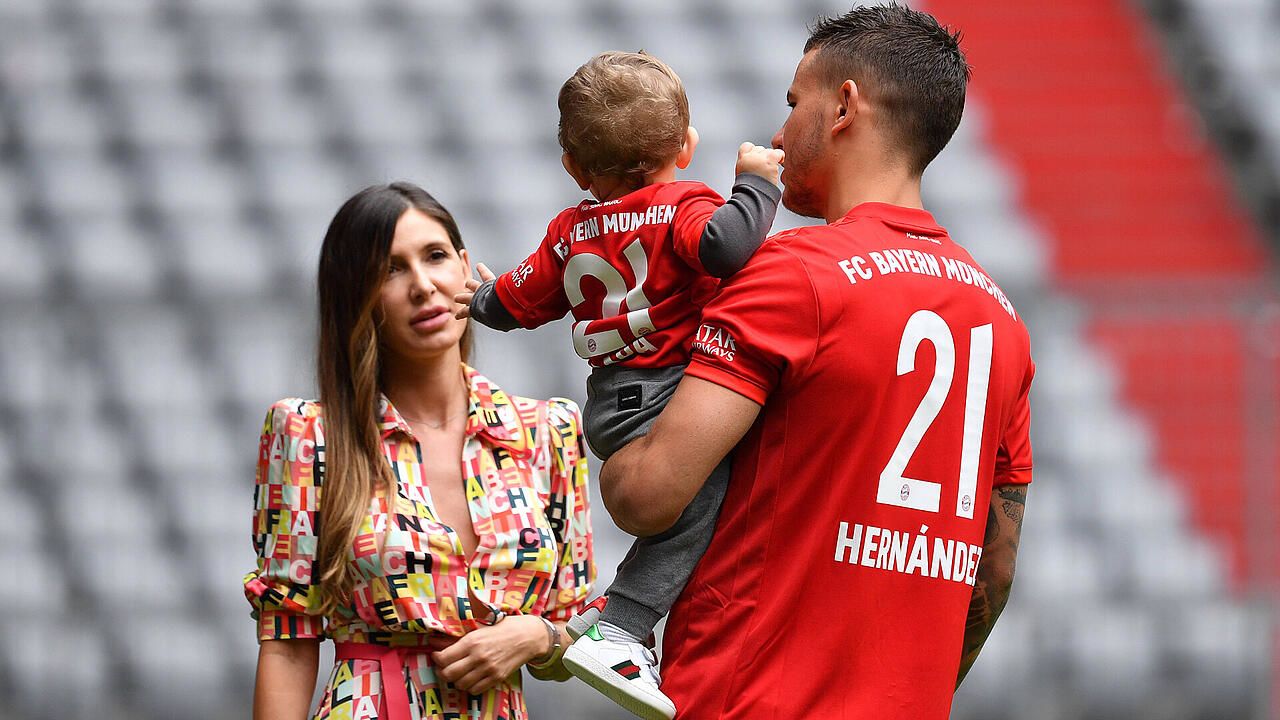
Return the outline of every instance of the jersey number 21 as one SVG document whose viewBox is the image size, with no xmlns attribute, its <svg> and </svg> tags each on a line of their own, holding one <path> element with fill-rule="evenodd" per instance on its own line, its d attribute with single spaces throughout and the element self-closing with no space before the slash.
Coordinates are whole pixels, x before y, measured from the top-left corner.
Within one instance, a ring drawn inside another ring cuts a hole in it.
<svg viewBox="0 0 1280 720">
<path fill-rule="evenodd" d="M 903 473 L 922 439 L 939 413 L 949 393 L 955 370 L 956 351 L 951 329 L 938 314 L 927 310 L 914 312 L 906 324 L 897 357 L 897 372 L 899 376 L 916 371 L 916 351 L 926 339 L 935 347 L 935 365 L 932 379 L 924 396 L 907 425 L 891 456 L 880 475 L 876 502 L 931 512 L 939 512 L 941 484 L 927 480 L 908 478 Z M 990 323 L 970 329 L 969 356 L 958 492 L 955 511 L 958 517 L 973 519 L 981 445 L 990 376 L 993 345 L 993 328 Z"/>
</svg>

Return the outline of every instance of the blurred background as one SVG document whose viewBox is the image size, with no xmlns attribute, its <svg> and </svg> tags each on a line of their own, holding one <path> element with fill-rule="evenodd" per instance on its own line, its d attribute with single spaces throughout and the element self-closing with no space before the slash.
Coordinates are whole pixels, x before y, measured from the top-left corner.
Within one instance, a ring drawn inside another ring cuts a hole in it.
<svg viewBox="0 0 1280 720">
<path fill-rule="evenodd" d="M 727 194 L 739 142 L 767 143 L 787 112 L 783 98 L 813 17 L 849 6 L 813 0 L 477 1 L 375 0 L 0 0 L 0 699 L 0 718 L 248 718 L 256 647 L 240 579 L 255 563 L 250 543 L 253 468 L 262 416 L 275 398 L 313 394 L 314 267 L 326 224 L 344 198 L 368 184 L 406 178 L 425 186 L 456 214 L 474 259 L 508 270 L 537 244 L 550 216 L 581 197 L 558 163 L 556 90 L 581 62 L 603 49 L 648 49 L 682 74 L 702 141 L 688 174 Z M 953 718 L 1115 718 L 1166 719 L 1279 718 L 1276 615 L 1280 569 L 1280 311 L 1275 260 L 1280 234 L 1280 5 L 1274 0 L 930 0 L 913 4 L 962 29 L 975 75 L 962 129 L 925 177 L 926 204 L 1013 298 L 1032 330 L 1038 370 L 1033 402 L 1037 470 L 1012 601 L 957 700 Z M 585 364 L 573 354 L 565 323 L 530 333 L 481 333 L 477 366 L 513 393 L 584 399 Z M 629 718 L 580 684 L 527 683 L 534 719 Z M 627 544 L 600 505 L 594 514 L 602 588 Z M 806 222 L 783 212 L 776 229 Z"/>
</svg>

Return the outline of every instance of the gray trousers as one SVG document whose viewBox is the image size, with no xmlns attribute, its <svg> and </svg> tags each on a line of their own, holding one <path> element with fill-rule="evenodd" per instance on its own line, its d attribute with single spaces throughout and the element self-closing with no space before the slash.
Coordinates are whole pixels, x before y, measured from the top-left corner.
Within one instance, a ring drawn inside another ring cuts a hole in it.
<svg viewBox="0 0 1280 720">
<path fill-rule="evenodd" d="M 679 596 L 711 540 L 730 477 L 730 458 L 726 457 L 716 468 L 673 526 L 659 535 L 636 539 L 618 569 L 616 578 L 607 591 L 609 599 L 601 618 L 641 639 L 647 637 Z M 624 445 L 648 432 L 683 376 L 684 366 L 644 369 L 612 366 L 594 369 L 588 379 L 588 398 L 584 412 L 587 440 L 594 454 L 605 460 Z"/>
</svg>

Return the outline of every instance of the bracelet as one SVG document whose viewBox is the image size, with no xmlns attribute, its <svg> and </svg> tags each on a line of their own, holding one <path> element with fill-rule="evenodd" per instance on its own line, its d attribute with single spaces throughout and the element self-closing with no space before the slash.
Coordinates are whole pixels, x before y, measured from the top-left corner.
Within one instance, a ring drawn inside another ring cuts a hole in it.
<svg viewBox="0 0 1280 720">
<path fill-rule="evenodd" d="M 534 668 L 541 669 L 550 665 L 557 656 L 561 648 L 561 644 L 560 633 L 557 627 L 549 620 L 542 616 L 534 616 L 543 622 L 546 627 L 550 648 L 544 655 L 531 659 L 527 664 Z"/>
</svg>

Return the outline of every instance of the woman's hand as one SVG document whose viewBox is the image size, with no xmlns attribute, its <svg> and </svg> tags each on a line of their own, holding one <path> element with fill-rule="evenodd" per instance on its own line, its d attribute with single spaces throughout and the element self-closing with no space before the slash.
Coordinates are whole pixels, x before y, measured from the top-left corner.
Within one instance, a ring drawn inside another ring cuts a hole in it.
<svg viewBox="0 0 1280 720">
<path fill-rule="evenodd" d="M 474 694 L 480 694 L 505 681 L 524 664 L 546 654 L 550 649 L 546 626 L 539 617 L 527 615 L 510 615 L 494 625 L 481 627 L 463 636 L 447 648 L 432 654 L 438 673 L 459 689 Z"/>
<path fill-rule="evenodd" d="M 466 291 L 456 294 L 453 300 L 461 306 L 455 316 L 458 320 L 470 317 L 470 304 L 476 290 L 485 282 L 492 280 L 496 277 L 483 263 L 477 263 L 476 271 L 481 279 L 469 278 L 466 282 Z"/>
</svg>

